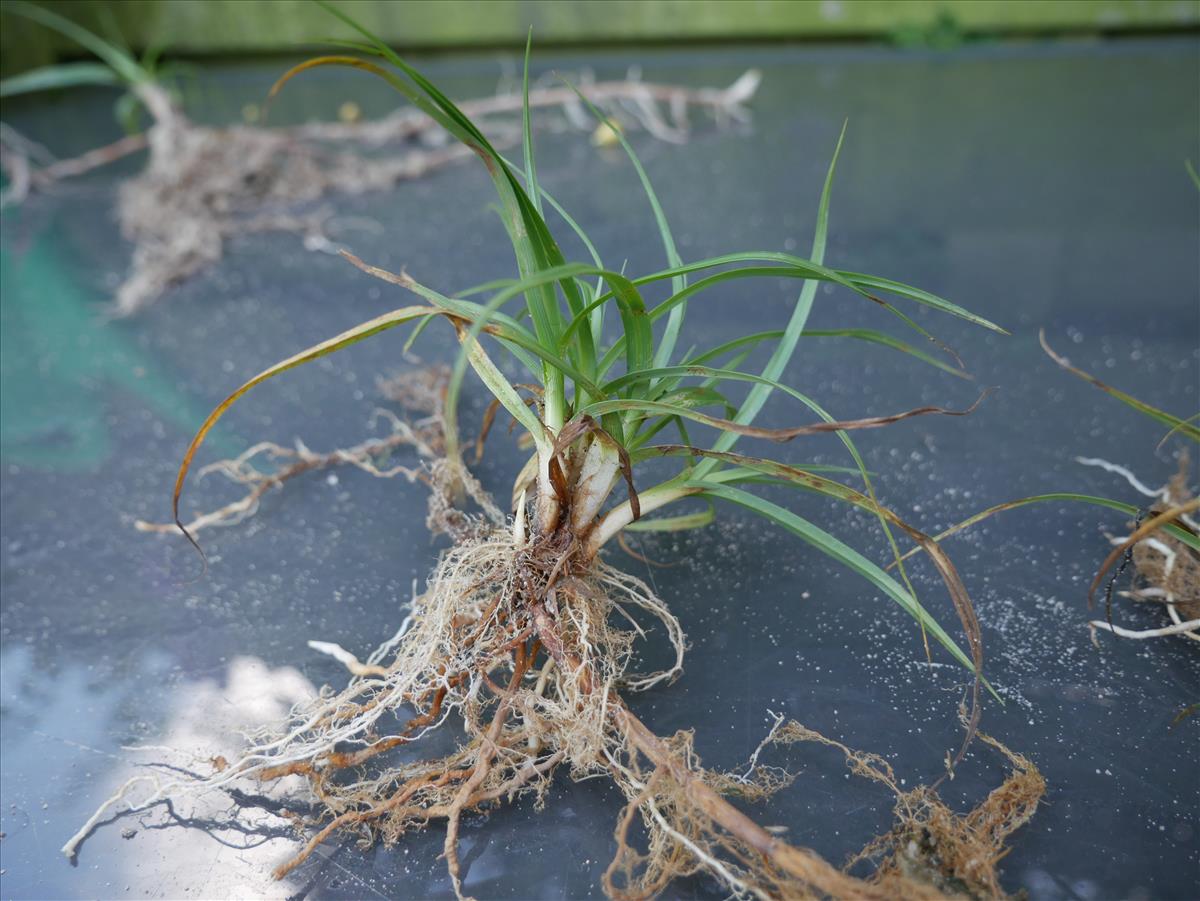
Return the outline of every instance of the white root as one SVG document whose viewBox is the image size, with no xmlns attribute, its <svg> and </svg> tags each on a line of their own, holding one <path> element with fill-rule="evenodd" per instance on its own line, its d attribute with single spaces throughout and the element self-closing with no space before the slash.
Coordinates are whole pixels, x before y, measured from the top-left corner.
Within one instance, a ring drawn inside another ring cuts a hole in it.
<svg viewBox="0 0 1200 901">
<path fill-rule="evenodd" d="M 1122 637 L 1141 640 L 1176 635 L 1200 642 L 1200 620 L 1183 621 L 1176 608 L 1177 599 L 1172 591 L 1159 587 L 1146 587 L 1134 591 L 1120 592 L 1122 596 L 1141 601 L 1155 600 L 1163 602 L 1174 625 L 1155 629 L 1139 630 L 1126 629 L 1104 621 L 1094 620 L 1087 623 L 1095 645 L 1097 628 Z M 1177 559 L 1177 552 L 1159 539 L 1149 536 L 1138 542 L 1138 546 L 1149 547 L 1161 555 L 1163 559 L 1161 579 L 1165 584 L 1171 575 Z M 1129 536 L 1109 538 L 1113 546 L 1123 546 Z"/>
<path fill-rule="evenodd" d="M 672 827 L 652 800 L 646 800 L 646 806 L 657 825 L 668 835 L 685 847 L 699 860 L 705 864 L 713 874 L 726 884 L 736 897 L 756 897 L 765 901 L 770 901 L 771 896 L 753 886 L 744 879 L 738 878 L 726 865 L 676 829 Z"/>
<path fill-rule="evenodd" d="M 1164 558 L 1163 573 L 1162 578 L 1164 582 L 1169 578 L 1176 562 L 1176 552 L 1161 541 L 1152 537 L 1146 537 L 1141 543 L 1157 551 L 1162 554 Z"/>
<path fill-rule="evenodd" d="M 1167 607 L 1168 613 L 1174 623 L 1178 626 L 1183 625 L 1184 622 L 1178 613 L 1173 603 L 1168 603 Z M 1200 632 L 1192 631 L 1182 633 L 1183 637 L 1200 642 Z"/>
<path fill-rule="evenodd" d="M 1120 596 L 1127 597 L 1134 600 L 1166 600 L 1169 604 L 1173 596 L 1164 589 L 1151 587 L 1130 591 L 1125 591 L 1119 592 Z"/>
<path fill-rule="evenodd" d="M 1164 495 L 1165 489 L 1151 489 L 1145 485 L 1127 468 L 1099 458 L 1076 457 L 1074 461 L 1082 465 L 1097 467 L 1120 476 L 1126 480 L 1130 486 L 1145 496 L 1158 499 Z"/>
<path fill-rule="evenodd" d="M 110 809 L 125 799 L 136 785 L 146 782 L 156 784 L 158 779 L 148 776 L 138 776 L 130 779 L 123 784 L 114 795 L 105 801 L 100 806 L 76 833 L 61 847 L 61 853 L 71 860 L 75 858 L 80 844 L 104 817 Z M 129 810 L 135 810 L 146 806 L 153 801 L 137 805 L 129 805 Z"/>
<path fill-rule="evenodd" d="M 1188 635 L 1188 637 L 1199 637 L 1200 619 L 1182 621 L 1173 625 L 1154 629 L 1140 630 L 1131 630 L 1099 620 L 1089 621 L 1088 626 L 1092 629 L 1100 629 L 1111 632 L 1121 637 L 1135 639 L 1144 639 L 1174 635 Z"/>
<path fill-rule="evenodd" d="M 262 497 L 271 489 L 281 487 L 287 480 L 304 473 L 348 464 L 378 478 L 392 478 L 400 474 L 411 483 L 422 477 L 423 469 L 397 465 L 381 470 L 376 463 L 394 449 L 403 446 L 413 447 L 425 459 L 433 459 L 437 453 L 422 436 L 420 425 L 416 428 L 385 410 L 375 410 L 369 424 L 373 427 L 380 418 L 387 419 L 392 433 L 386 437 L 369 439 L 351 448 L 338 449 L 326 454 L 316 454 L 297 438 L 294 448 L 286 448 L 272 442 L 259 442 L 235 458 L 216 462 L 200 470 L 200 477 L 215 472 L 238 484 L 250 486 L 245 496 L 220 508 L 194 517 L 185 527 L 191 533 L 212 527 L 225 527 L 238 524 L 257 513 Z M 173 523 L 154 523 L 139 519 L 133 523 L 138 531 L 162 534 L 176 534 L 179 528 Z M 264 455 L 273 461 L 292 461 L 275 467 L 269 472 L 261 472 L 254 464 L 255 459 Z"/>
<path fill-rule="evenodd" d="M 1182 502 L 1185 498 L 1176 498 L 1173 493 L 1173 487 L 1170 482 L 1162 488 L 1157 490 L 1151 489 L 1145 485 L 1127 468 L 1099 458 L 1076 457 L 1075 462 L 1085 465 L 1097 467 L 1118 475 L 1125 479 L 1131 487 L 1145 496 L 1162 500 L 1173 506 Z M 1200 523 L 1187 514 L 1179 514 L 1179 520 L 1195 531 L 1200 531 Z"/>
<path fill-rule="evenodd" d="M 773 743 L 779 730 L 787 720 L 783 714 L 776 714 L 768 709 L 767 713 L 773 717 L 773 723 L 767 734 L 754 751 L 749 759 L 745 772 L 741 774 L 734 774 L 733 778 L 744 784 L 750 784 L 752 776 L 758 765 L 758 759 L 763 750 Z"/>
<path fill-rule="evenodd" d="M 311 640 L 307 642 L 308 647 L 321 653 L 329 655 L 345 666 L 351 674 L 362 677 L 375 676 L 386 677 L 388 669 L 377 665 L 364 664 L 354 655 L 335 643 Z"/>
<path fill-rule="evenodd" d="M 516 579 L 531 548 L 527 541 L 516 545 L 510 526 L 493 525 L 447 551 L 399 630 L 363 662 L 335 642 L 310 641 L 308 646 L 341 662 L 353 674 L 345 690 L 297 704 L 286 727 L 251 732 L 246 753 L 207 776 L 163 778 L 145 804 L 168 798 L 180 799 L 298 772 L 319 779 L 339 754 L 371 752 L 391 741 L 414 741 L 445 724 L 453 714 L 463 718 L 469 735 L 479 735 L 482 716 L 494 706 L 485 699 L 485 679 L 498 667 L 511 667 L 510 653 L 497 654 L 497 646 L 507 646 L 517 608 L 510 605 L 528 589 Z M 518 742 L 496 747 L 491 769 L 464 793 L 461 785 L 447 786 L 464 800 L 477 792 L 507 794 L 542 784 L 558 762 L 569 759 L 578 776 L 588 775 L 596 765 L 594 750 L 612 742 L 608 697 L 612 687 L 629 679 L 632 687 L 647 687 L 679 674 L 685 645 L 682 630 L 662 602 L 639 580 L 596 561 L 590 576 L 564 575 L 559 592 L 560 624 L 574 633 L 585 656 L 577 669 L 563 669 L 549 662 L 520 682 L 511 698 L 511 714 L 529 733 Z M 663 673 L 627 677 L 636 631 L 615 628 L 610 619 L 621 607 L 643 609 L 663 622 L 677 658 Z M 335 816 L 389 796 L 397 783 L 415 775 L 417 764 L 399 763 L 347 783 L 323 783 L 322 799 Z M 438 711 L 409 732 L 397 732 L 392 717 L 437 694 L 443 697 Z M 70 842 L 70 854 L 110 809 L 147 777 L 140 777 L 103 805 Z M 468 743 L 439 766 L 460 767 L 476 747 Z M 398 812 L 397 829 L 407 820 Z"/>
</svg>

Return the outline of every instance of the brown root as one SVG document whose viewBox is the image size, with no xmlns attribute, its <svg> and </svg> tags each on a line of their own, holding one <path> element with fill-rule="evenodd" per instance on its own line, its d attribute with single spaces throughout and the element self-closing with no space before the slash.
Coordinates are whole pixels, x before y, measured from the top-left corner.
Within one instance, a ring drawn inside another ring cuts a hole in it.
<svg viewBox="0 0 1200 901">
<path fill-rule="evenodd" d="M 1001 753 L 1013 767 L 1011 775 L 978 806 L 964 814 L 954 812 L 931 787 L 921 786 L 905 793 L 899 790 L 890 767 L 874 755 L 857 752 L 801 728 L 796 740 L 813 740 L 842 749 L 853 772 L 886 785 L 896 796 L 894 829 L 872 841 L 848 862 L 847 870 L 864 861 L 876 864 L 869 881 L 885 889 L 889 897 L 909 897 L 914 884 L 935 889 L 941 896 L 978 899 L 1008 898 L 999 881 L 997 866 L 1008 852 L 1006 844 L 1009 836 L 1032 818 L 1045 791 L 1045 781 L 1034 764 L 984 732 L 975 732 L 978 738 Z"/>
</svg>

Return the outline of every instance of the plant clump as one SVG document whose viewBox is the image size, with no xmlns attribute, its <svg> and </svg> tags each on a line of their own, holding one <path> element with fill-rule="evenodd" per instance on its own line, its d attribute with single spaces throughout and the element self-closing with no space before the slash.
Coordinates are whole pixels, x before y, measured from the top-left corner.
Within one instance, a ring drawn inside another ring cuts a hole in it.
<svg viewBox="0 0 1200 901">
<path fill-rule="evenodd" d="M 397 326 L 449 322 L 461 349 L 446 381 L 414 382 L 430 416 L 416 427 L 393 417 L 389 451 L 407 444 L 423 459 L 411 472 L 431 487 L 429 525 L 452 539 L 400 628 L 363 661 L 335 644 L 311 644 L 345 663 L 353 675 L 347 687 L 297 707 L 289 721 L 253 734 L 244 755 L 191 776 L 142 776 L 110 801 L 141 809 L 178 796 L 300 779 L 314 810 L 307 844 L 276 872 L 285 877 L 335 832 L 389 842 L 436 822 L 445 824 L 444 854 L 456 894 L 467 891 L 457 848 L 462 820 L 525 794 L 541 805 L 553 774 L 611 778 L 626 800 L 604 889 L 615 898 L 651 897 L 679 876 L 703 871 L 739 898 L 895 897 L 995 894 L 998 844 L 1031 813 L 1041 786 L 1027 761 L 1010 756 L 1022 784 L 983 813 L 961 822 L 930 795 L 901 796 L 904 828 L 947 837 L 928 865 L 959 882 L 939 881 L 898 864 L 875 880 L 856 878 L 753 821 L 730 798 L 755 799 L 787 786 L 791 773 L 758 764 L 759 748 L 745 774 L 716 773 L 703 768 L 687 731 L 660 738 L 635 715 L 626 697 L 669 684 L 682 670 L 686 646 L 683 625 L 648 585 L 606 563 L 602 551 L 628 529 L 680 530 L 710 522 L 717 500 L 738 505 L 790 532 L 856 573 L 915 619 L 923 633 L 969 672 L 963 744 L 948 766 L 959 764 L 977 731 L 984 682 L 982 632 L 962 578 L 938 544 L 882 504 L 850 432 L 887 427 L 915 416 L 969 414 L 932 405 L 889 414 L 838 420 L 809 396 L 781 381 L 802 337 L 820 281 L 833 284 L 892 313 L 923 336 L 929 335 L 879 293 L 890 293 L 995 330 L 999 327 L 935 295 L 891 280 L 828 267 L 823 263 L 836 150 L 821 193 L 811 260 L 771 251 L 746 251 L 688 263 L 679 258 L 664 211 L 627 139 L 581 94 L 579 99 L 628 153 L 658 226 L 668 268 L 639 277 L 606 267 L 585 232 L 537 181 L 530 121 L 527 50 L 522 95 L 522 166 L 505 159 L 465 112 L 394 52 L 359 28 L 387 67 L 368 58 L 327 55 L 296 66 L 279 83 L 317 66 L 350 66 L 386 80 L 483 162 L 496 188 L 517 267 L 517 276 L 451 295 L 344 254 L 355 267 L 419 299 L 319 343 L 262 371 L 228 396 L 201 426 L 184 455 L 173 494 L 175 525 L 200 549 L 180 512 L 180 496 L 198 450 L 225 410 L 262 382 Z M 678 351 L 688 301 L 725 282 L 761 277 L 803 281 L 786 328 L 743 336 L 706 350 Z M 531 456 L 514 480 L 508 507 L 497 504 L 465 467 L 457 417 L 466 373 L 475 373 L 497 404 L 514 421 Z M 751 490 L 763 484 L 798 488 L 872 514 L 894 553 L 899 581 L 828 530 Z M 380 456 L 381 444 L 325 455 L 303 451 L 272 474 L 249 468 L 252 452 L 220 468 L 251 491 L 241 507 L 191 525 L 215 525 L 251 512 L 264 491 L 306 468 L 346 462 L 380 475 L 399 471 Z M 937 569 L 965 635 L 965 651 L 918 599 L 903 564 L 896 533 L 911 539 Z M 823 433 L 838 437 L 855 466 L 797 465 L 732 451 L 743 436 L 781 442 Z M 817 421 L 782 429 L 753 425 L 768 396 L 776 391 L 799 403 Z M 649 673 L 635 668 L 635 644 L 652 627 L 662 629 L 673 652 L 668 666 Z M 960 370 L 881 332 L 850 328 L 819 335 L 873 341 L 963 376 Z M 569 263 L 545 218 L 550 209 L 570 228 L 592 262 Z M 780 719 L 767 744 L 811 740 L 815 734 Z M 453 721 L 462 734 L 448 753 L 432 752 L 432 734 Z M 528 371 L 531 383 L 513 383 L 492 357 L 498 351 Z M 673 464 L 672 476 L 647 488 L 642 475 L 651 459 Z M 868 856 L 899 860 L 912 841 L 885 839 Z M 757 373 L 742 366 L 754 345 L 772 348 L 768 363 Z M 651 515 L 688 500 L 706 503 L 707 513 Z M 859 766 L 895 780 L 880 759 L 859 755 Z M 670 285 L 668 299 L 648 306 L 643 289 Z M 63 849 L 72 856 L 100 813 Z M 679 433 L 679 443 L 652 443 L 667 427 Z M 710 443 L 692 437 L 693 427 L 717 435 Z M 514 316 L 504 306 L 522 300 L 525 310 Z M 848 473 L 862 488 L 832 478 Z M 724 392 L 745 388 L 739 402 Z"/>
</svg>

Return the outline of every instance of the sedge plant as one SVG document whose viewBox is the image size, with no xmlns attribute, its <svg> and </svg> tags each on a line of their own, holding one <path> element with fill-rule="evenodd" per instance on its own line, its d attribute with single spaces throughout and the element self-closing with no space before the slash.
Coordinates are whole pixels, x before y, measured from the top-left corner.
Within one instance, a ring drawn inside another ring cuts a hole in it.
<svg viewBox="0 0 1200 901">
<path fill-rule="evenodd" d="M 760 897 L 941 895 L 897 870 L 888 885 L 857 880 L 763 828 L 730 803 L 729 796 L 760 797 L 781 785 L 769 767 L 735 777 L 702 768 L 687 733 L 658 737 L 630 710 L 624 695 L 670 682 L 681 672 L 685 646 L 682 624 L 646 584 L 606 563 L 601 551 L 626 530 L 691 529 L 711 521 L 716 500 L 738 505 L 785 529 L 859 575 L 907 612 L 974 679 L 967 741 L 977 722 L 983 658 L 979 625 L 959 574 L 937 544 L 881 504 L 850 433 L 922 415 L 964 413 L 929 406 L 888 415 L 838 421 L 807 394 L 782 381 L 803 339 L 816 333 L 883 343 L 958 375 L 958 367 L 875 330 L 807 331 L 807 323 L 821 282 L 874 302 L 929 338 L 885 293 L 1002 332 L 998 326 L 926 291 L 884 278 L 829 267 L 824 261 L 838 140 L 822 189 L 810 257 L 752 250 L 684 263 L 644 169 L 617 127 L 660 233 L 666 266 L 639 276 L 606 265 L 584 231 L 539 183 L 527 103 L 522 159 L 509 161 L 436 85 L 342 12 L 329 10 L 364 38 L 349 52 L 312 59 L 286 72 L 274 90 L 306 70 L 328 66 L 354 67 L 386 81 L 477 155 L 494 183 L 517 274 L 467 292 L 449 294 L 349 256 L 357 267 L 414 295 L 417 300 L 315 345 L 266 369 L 230 394 L 203 423 L 186 452 L 174 488 L 175 523 L 186 477 L 205 436 L 230 406 L 267 379 L 399 326 L 448 322 L 461 343 L 443 403 L 445 457 L 430 465 L 431 524 L 454 537 L 400 630 L 362 663 L 345 654 L 354 675 L 345 691 L 320 697 L 286 723 L 256 735 L 244 756 L 195 781 L 138 777 L 149 786 L 136 808 L 188 791 L 230 788 L 239 781 L 303 776 L 319 801 L 316 832 L 277 876 L 285 876 L 334 832 L 390 841 L 436 821 L 445 822 L 445 856 L 456 893 L 464 891 L 456 843 L 462 816 L 525 793 L 541 798 L 555 770 L 614 779 L 626 799 L 604 888 L 614 897 L 650 897 L 679 875 L 706 871 L 733 893 Z M 897 578 L 818 524 L 754 491 L 761 485 L 796 487 L 866 511 L 877 518 L 897 559 L 897 531 L 924 548 L 945 583 L 965 633 L 966 651 L 920 602 L 901 564 Z M 465 469 L 457 420 L 458 399 L 471 372 L 520 428 L 532 454 L 513 482 L 511 511 L 501 511 Z M 707 349 L 682 349 L 688 306 L 724 283 L 752 285 L 759 279 L 794 279 L 800 288 L 788 322 Z M 796 466 L 734 450 L 744 435 L 781 442 L 819 433 L 836 433 L 850 454 L 860 488 L 835 480 L 828 469 Z M 657 673 L 632 670 L 638 617 L 659 621 L 675 651 L 672 665 Z M 426 760 L 401 752 L 453 716 L 462 722 L 462 737 L 452 752 Z M 772 392 L 788 396 L 811 422 L 786 429 L 755 424 Z M 590 260 L 568 262 L 555 233 L 565 227 L 587 248 Z M 675 473 L 657 484 L 643 485 L 644 463 L 673 461 Z M 704 512 L 671 515 L 668 508 L 690 498 L 707 503 Z M 525 370 L 519 386 L 496 362 L 501 353 Z M 753 347 L 771 350 L 758 372 L 742 365 Z M 642 292 L 650 286 L 670 286 L 668 299 L 650 305 Z M 739 404 L 721 392 L 732 382 L 749 386 Z M 668 427 L 681 436 L 674 444 L 656 441 Z M 471 517 L 461 513 L 467 496 L 480 508 Z"/>
</svg>

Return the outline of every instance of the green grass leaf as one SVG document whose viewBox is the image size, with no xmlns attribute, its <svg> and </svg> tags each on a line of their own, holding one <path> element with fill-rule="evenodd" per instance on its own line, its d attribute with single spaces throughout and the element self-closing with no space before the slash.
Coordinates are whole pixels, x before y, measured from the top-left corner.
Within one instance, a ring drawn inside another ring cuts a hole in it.
<svg viewBox="0 0 1200 901">
<path fill-rule="evenodd" d="M 22 0 L 8 0 L 0 8 L 0 12 L 11 13 L 36 22 L 71 39 L 98 57 L 122 79 L 131 84 L 152 80 L 149 75 L 128 52 L 70 20 L 50 10 Z"/>
<path fill-rule="evenodd" d="M 1060 502 L 1078 502 L 1110 509 L 1124 514 L 1132 518 L 1138 515 L 1140 509 L 1129 504 L 1107 498 L 1069 492 L 1057 492 L 1032 496 L 1002 503 L 977 513 L 933 536 L 934 540 L 940 542 L 998 513 L 1019 508 L 1027 505 Z M 1162 531 L 1200 553 L 1200 538 L 1188 530 L 1175 524 L 1162 525 Z M 918 547 L 903 554 L 903 559 L 907 559 L 920 551 Z"/>
<path fill-rule="evenodd" d="M 715 507 L 711 502 L 707 502 L 706 509 L 693 513 L 664 517 L 637 520 L 625 527 L 624 531 L 645 532 L 676 532 L 701 528 L 710 524 L 715 520 Z"/>
<path fill-rule="evenodd" d="M 695 421 L 713 428 L 724 434 L 761 438 L 778 442 L 788 442 L 799 436 L 884 427 L 911 417 L 934 414 L 956 416 L 969 415 L 986 395 L 986 390 L 971 408 L 963 410 L 954 410 L 933 406 L 924 406 L 894 414 L 841 421 L 826 421 L 802 426 L 782 428 L 763 428 L 709 416 L 680 405 L 645 399 L 612 398 L 599 401 L 585 407 L 576 414 L 576 419 L 585 415 L 596 416 L 619 411 L 636 413 L 640 415 L 677 416 Z M 745 373 L 731 373 L 729 377 L 745 377 Z"/>
<path fill-rule="evenodd" d="M 971 672 L 982 678 L 982 667 L 963 651 L 932 615 L 894 579 L 856 550 L 814 524 L 789 510 L 738 488 L 712 481 L 695 478 L 683 483 L 688 487 L 699 488 L 706 496 L 726 500 L 746 508 L 790 532 L 863 577 L 895 602 L 930 634 L 960 663 Z"/>
<path fill-rule="evenodd" d="M 1003 335 L 1011 335 L 1006 329 L 951 302 L 929 292 L 887 278 L 846 271 L 839 271 L 840 275 L 856 287 L 867 292 L 883 291 L 930 307 L 941 312 L 954 316 Z"/>
<path fill-rule="evenodd" d="M 122 80 L 112 68 L 103 64 L 87 62 L 58 64 L 34 69 L 0 81 L 0 98 L 9 97 L 35 92 L 89 85 L 116 85 L 123 84 Z"/>
<path fill-rule="evenodd" d="M 525 186 L 535 211 L 540 215 L 541 211 L 540 196 L 536 172 L 529 99 L 529 63 L 532 45 L 532 26 L 528 34 L 524 58 L 522 86 L 522 121 Z"/>
<path fill-rule="evenodd" d="M 220 403 L 207 417 L 188 446 L 177 474 L 173 495 L 173 512 L 175 522 L 194 545 L 195 541 L 182 526 L 179 515 L 179 503 L 183 487 L 194 457 L 209 432 L 230 407 L 255 386 L 287 371 L 331 354 L 387 330 L 419 318 L 444 314 L 439 308 L 424 306 L 409 306 L 389 312 L 352 328 L 334 337 L 318 343 L 264 370 L 243 384 Z"/>
<path fill-rule="evenodd" d="M 783 335 L 762 372 L 763 378 L 768 382 L 776 382 L 782 375 L 793 353 L 805 326 L 813 305 L 817 284 L 816 280 L 807 280 L 803 286 L 791 317 Z M 834 175 L 846 129 L 845 123 L 838 138 L 821 193 L 811 255 L 813 263 L 823 264 L 827 238 L 829 205 Z M 738 412 L 735 421 L 743 425 L 753 422 L 772 391 L 771 384 L 758 384 L 753 387 Z M 737 441 L 737 433 L 726 430 L 713 445 L 715 450 L 722 451 L 730 449 Z M 713 461 L 706 460 L 697 467 L 696 476 L 700 478 L 717 467 Z"/>
<path fill-rule="evenodd" d="M 809 338 L 823 337 L 846 338 L 872 343 L 892 349 L 911 356 L 918 360 L 954 376 L 969 380 L 973 379 L 970 374 L 912 346 L 886 333 L 877 330 L 861 328 L 842 328 L 844 329 L 808 330 L 802 331 L 802 337 Z"/>
<path fill-rule="evenodd" d="M 1171 433 L 1179 432 L 1192 441 L 1200 444 L 1200 428 L 1190 422 L 1144 402 L 1116 388 L 1109 385 L 1087 372 L 1074 366 L 1064 357 L 1056 353 L 1047 342 L 1043 329 L 1039 333 L 1039 340 L 1044 351 L 1058 366 L 1116 398 L 1137 411 L 1171 428 Z"/>
<path fill-rule="evenodd" d="M 612 121 L 605 115 L 581 92 L 571 82 L 565 82 L 586 106 L 600 124 L 608 127 L 616 137 L 635 170 L 652 211 L 669 267 L 680 268 L 682 264 L 667 218 L 650 180 L 640 160 L 625 136 L 618 123 Z M 654 356 L 654 366 L 665 366 L 673 355 L 686 312 L 686 303 L 681 303 L 671 310 L 666 328 Z M 687 278 L 685 272 L 672 276 L 672 292 L 678 294 L 687 287 Z"/>
</svg>

